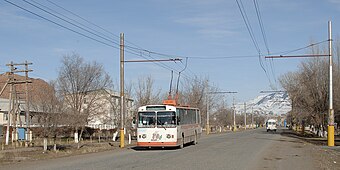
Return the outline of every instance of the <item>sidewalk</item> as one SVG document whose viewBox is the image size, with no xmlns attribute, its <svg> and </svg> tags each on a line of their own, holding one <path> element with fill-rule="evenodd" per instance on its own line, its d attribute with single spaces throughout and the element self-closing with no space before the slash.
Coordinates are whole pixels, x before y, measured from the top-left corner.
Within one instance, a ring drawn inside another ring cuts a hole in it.
<svg viewBox="0 0 340 170">
<path fill-rule="evenodd" d="M 306 132 L 304 133 L 306 134 L 302 134 L 298 132 L 292 130 L 286 129 L 282 129 L 283 133 L 282 131 L 281 135 L 286 136 L 287 136 L 300 139 L 305 141 L 316 145 L 320 145 L 327 146 L 327 138 L 324 138 L 316 137 L 310 133 Z M 335 146 L 340 146 L 340 136 L 335 136 Z"/>
</svg>

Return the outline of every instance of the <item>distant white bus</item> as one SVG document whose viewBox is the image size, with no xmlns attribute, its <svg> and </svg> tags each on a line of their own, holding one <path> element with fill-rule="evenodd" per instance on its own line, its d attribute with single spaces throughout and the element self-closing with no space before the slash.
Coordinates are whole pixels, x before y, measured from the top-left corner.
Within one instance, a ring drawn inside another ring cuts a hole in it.
<svg viewBox="0 0 340 170">
<path fill-rule="evenodd" d="M 201 125 L 201 118 L 199 109 L 195 108 L 187 107 L 172 106 L 168 105 L 149 105 L 143 106 L 138 108 L 137 125 L 137 147 L 174 147 L 178 146 L 183 149 L 185 143 L 197 144 L 197 139 L 201 136 L 202 130 Z"/>
</svg>

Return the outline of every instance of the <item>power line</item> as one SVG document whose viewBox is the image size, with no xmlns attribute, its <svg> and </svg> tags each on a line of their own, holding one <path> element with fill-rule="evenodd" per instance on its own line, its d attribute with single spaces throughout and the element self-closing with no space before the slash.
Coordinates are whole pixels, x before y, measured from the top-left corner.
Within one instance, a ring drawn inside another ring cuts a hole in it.
<svg viewBox="0 0 340 170">
<path fill-rule="evenodd" d="M 246 12 L 245 12 L 243 4 L 241 0 L 240 1 L 236 0 L 239 10 L 242 16 L 242 17 L 247 29 L 253 43 L 256 49 L 259 54 L 261 53 L 261 51 L 256 40 L 252 30 L 252 28 L 249 22 Z"/>
<path fill-rule="evenodd" d="M 74 16 L 75 16 L 88 23 L 94 26 L 111 35 L 117 38 L 121 38 L 119 36 L 104 28 L 88 20 L 83 17 L 82 17 L 79 15 L 65 8 L 60 5 L 59 5 L 56 3 L 49 0 L 46 0 L 46 1 L 59 8 L 73 15 Z M 126 40 L 124 41 L 137 47 L 139 46 L 135 44 Z"/>
<path fill-rule="evenodd" d="M 266 47 L 268 55 L 270 52 L 268 44 L 266 35 L 262 19 L 259 6 L 258 3 L 258 1 L 257 0 L 253 0 L 256 12 L 256 13 L 258 20 L 260 28 L 264 42 L 264 43 Z"/>
<path fill-rule="evenodd" d="M 101 40 L 99 40 L 95 38 L 80 32 L 63 25 L 45 17 L 38 14 L 19 5 L 7 0 L 3 0 L 6 2 L 29 13 L 30 13 L 42 19 L 52 23 L 58 26 L 70 31 L 87 38 L 97 42 L 116 49 L 119 49 L 119 47 L 114 46 Z M 101 38 L 105 40 L 113 43 L 117 45 L 116 43 L 115 43 L 111 40 L 105 37 L 101 36 L 75 24 L 46 10 L 39 7 L 31 3 L 24 0 L 23 1 L 53 16 L 70 24 L 91 34 Z M 172 70 L 174 69 L 167 65 L 164 65 L 166 64 L 161 65 L 158 63 L 155 64 L 168 70 Z M 128 53 L 143 57 L 143 58 L 147 59 L 146 57 L 137 53 L 130 51 L 125 51 Z M 176 70 L 177 72 L 179 71 L 177 70 Z"/>
<path fill-rule="evenodd" d="M 26 0 L 21 0 L 23 1 L 34 7 L 39 9 L 40 10 L 44 11 L 44 12 L 49 14 L 63 21 L 68 23 L 69 24 L 70 24 L 84 31 L 100 38 L 102 38 L 102 39 L 117 45 L 119 46 L 119 43 L 113 41 L 107 38 L 97 34 L 82 27 L 67 20 L 54 14 L 53 13 L 46 10 L 34 4 L 29 2 Z"/>
<path fill-rule="evenodd" d="M 261 32 L 265 47 L 266 47 L 267 53 L 269 56 L 270 52 L 267 39 L 266 33 L 264 27 L 263 21 L 262 18 L 261 14 L 260 10 L 261 11 L 257 0 L 253 0 L 253 2 L 254 4 L 257 17 Z M 273 60 L 269 60 L 269 62 L 271 73 L 273 77 L 276 87 L 277 86 L 276 75 L 275 77 L 274 65 Z M 268 66 L 266 63 L 266 67 L 268 68 Z M 267 61 L 266 59 L 265 61 Z"/>
<path fill-rule="evenodd" d="M 47 18 L 40 15 L 29 10 L 14 3 L 7 0 L 3 0 L 6 2 L 21 9 L 38 17 L 52 23 L 61 27 L 77 34 L 85 37 L 92 40 L 105 45 L 111 47 L 118 49 L 120 48 L 116 47 L 104 42 L 89 36 L 74 30 L 70 28 L 53 21 Z"/>
<path fill-rule="evenodd" d="M 312 43 L 306 46 L 299 48 L 291 50 L 284 51 L 280 52 L 272 53 L 272 55 L 279 55 L 277 54 L 284 55 L 289 54 L 294 52 L 301 51 L 301 50 L 309 48 L 314 46 L 317 45 L 330 41 L 328 40 L 324 40 L 316 43 Z"/>
<path fill-rule="evenodd" d="M 240 1 L 236 0 L 236 2 L 238 6 L 240 12 L 243 20 L 245 24 L 252 41 L 258 53 L 259 63 L 261 67 L 265 73 L 266 76 L 270 84 L 272 84 L 271 80 L 266 70 L 263 65 L 263 63 L 261 57 L 261 51 L 257 42 L 254 34 L 250 23 L 245 10 L 243 4 L 241 0 Z"/>
<path fill-rule="evenodd" d="M 192 56 L 191 58 L 190 56 L 187 58 L 193 59 L 208 60 L 213 60 L 228 59 L 234 59 L 249 58 L 256 58 L 259 56 L 257 55 L 250 55 L 248 56 L 229 56 L 213 57 L 196 57 Z"/>
<path fill-rule="evenodd" d="M 125 40 L 128 43 L 136 47 L 134 47 L 127 45 L 125 45 L 125 48 L 127 48 L 138 53 L 146 52 L 150 54 L 154 54 L 160 56 L 164 58 L 164 57 L 168 58 L 179 57 L 175 55 L 165 54 L 153 51 L 145 49 L 129 41 Z M 49 0 L 46 0 L 46 1 L 63 10 L 73 15 L 90 24 L 106 32 L 107 33 L 116 37 L 119 38 L 119 36 L 96 24 L 92 22 L 69 10 Z M 154 59 L 156 58 L 151 58 Z M 141 55 L 143 55 L 142 53 Z"/>
<path fill-rule="evenodd" d="M 108 36 L 104 34 L 103 33 L 89 27 L 84 24 L 81 24 L 83 23 L 77 21 L 77 20 L 71 18 L 55 10 L 48 7 L 47 6 L 35 1 L 36 0 L 30 0 L 33 2 L 36 4 L 37 4 L 43 8 L 45 8 L 52 12 L 57 14 L 80 25 L 88 29 L 104 36 Z M 111 41 L 116 41 L 115 45 L 116 44 L 117 45 L 119 44 L 118 40 L 111 39 L 113 40 Z"/>
</svg>

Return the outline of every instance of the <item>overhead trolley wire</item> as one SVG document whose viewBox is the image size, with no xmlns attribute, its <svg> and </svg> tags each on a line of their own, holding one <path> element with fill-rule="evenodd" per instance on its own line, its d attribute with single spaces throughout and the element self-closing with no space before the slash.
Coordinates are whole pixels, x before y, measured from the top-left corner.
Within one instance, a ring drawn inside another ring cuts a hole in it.
<svg viewBox="0 0 340 170">
<path fill-rule="evenodd" d="M 119 43 L 116 42 L 111 40 L 111 39 L 104 37 L 86 29 L 65 19 L 54 14 L 53 13 L 46 10 L 32 3 L 27 1 L 28 0 L 21 0 L 23 1 L 34 7 L 39 9 L 40 10 L 44 11 L 44 12 L 49 14 L 61 20 L 78 28 L 86 32 L 103 39 L 107 41 L 117 45 L 119 46 Z"/>
<path fill-rule="evenodd" d="M 240 2 L 237 0 L 236 0 L 238 7 L 242 16 L 242 17 L 247 29 L 253 43 L 256 49 L 259 54 L 261 53 L 261 51 L 256 40 L 254 35 L 253 32 L 252 28 L 249 22 L 249 20 L 245 11 L 242 1 L 240 0 Z"/>
<path fill-rule="evenodd" d="M 295 52 L 303 50 L 314 46 L 317 45 L 330 41 L 328 40 L 324 40 L 316 43 L 312 43 L 306 46 L 299 48 L 291 50 L 284 51 L 273 53 L 271 54 L 274 55 L 285 55 Z"/>
<path fill-rule="evenodd" d="M 63 10 L 73 15 L 90 24 L 104 31 L 109 34 L 114 36 L 118 38 L 120 38 L 119 36 L 104 28 L 88 20 L 73 12 L 65 8 L 60 5 L 56 4 L 56 3 L 49 0 L 46 0 L 46 1 Z M 134 46 L 134 47 L 125 44 L 124 47 L 128 49 L 133 50 L 138 53 L 145 52 L 150 53 L 148 54 L 153 54 L 157 55 L 161 57 L 176 57 L 176 55 L 163 54 L 163 53 L 156 52 L 149 50 L 143 48 L 127 40 L 124 41 Z M 141 55 L 140 53 L 139 55 Z"/>
<path fill-rule="evenodd" d="M 36 4 L 37 4 L 43 8 L 45 8 L 52 12 L 57 14 L 61 16 L 78 24 L 88 29 L 97 33 L 97 34 L 101 34 L 103 36 L 108 36 L 104 34 L 103 33 L 96 30 L 80 22 L 65 15 L 53 9 L 49 8 L 49 7 L 38 2 L 34 0 L 29 0 L 35 3 Z M 109 38 L 113 41 L 116 41 L 115 44 L 119 44 L 118 42 L 120 41 Z M 25 2 L 28 3 L 30 2 Z"/>
<path fill-rule="evenodd" d="M 148 60 L 151 60 L 146 58 L 147 57 L 150 57 L 150 58 L 154 59 L 156 58 L 150 56 L 153 54 L 163 57 L 173 57 L 176 55 L 170 55 L 156 52 L 144 49 L 141 47 L 129 41 L 125 40 L 125 42 L 134 46 L 136 47 L 133 47 L 125 44 L 124 46 L 125 48 L 131 50 L 129 51 L 134 51 L 134 54 Z M 94 26 L 118 38 L 120 38 L 119 36 L 98 25 L 88 20 L 73 12 L 49 0 L 46 0 L 46 1 L 71 14 Z M 171 67 L 163 63 L 160 63 L 154 62 L 156 65 L 161 66 L 161 64 L 163 68 L 173 69 Z M 144 52 L 148 53 L 146 54 L 144 54 Z M 144 58 L 143 55 L 146 56 Z"/>
<path fill-rule="evenodd" d="M 245 24 L 252 41 L 258 53 L 259 63 L 261 67 L 265 73 L 266 76 L 270 84 L 272 84 L 271 80 L 266 70 L 263 65 L 262 59 L 261 58 L 262 54 L 258 44 L 257 42 L 251 26 L 245 10 L 243 4 L 241 0 L 236 0 L 236 2 L 238 6 L 240 12 L 243 20 Z"/>
<path fill-rule="evenodd" d="M 70 31 L 87 38 L 97 42 L 116 49 L 119 49 L 119 47 L 113 45 L 106 42 L 93 37 L 80 32 L 61 24 L 57 22 L 47 18 L 32 11 L 17 4 L 7 0 L 3 0 L 6 2 L 23 10 L 40 18 L 47 21 L 59 26 L 65 29 Z M 24 0 L 23 1 L 49 14 L 57 18 L 74 26 L 89 33 L 102 39 L 117 45 L 120 45 L 111 39 L 107 38 L 92 32 L 82 27 L 71 22 L 44 9 Z M 124 50 L 128 53 L 143 57 L 144 58 L 148 60 L 151 60 L 149 59 L 137 52 L 132 50 L 128 51 Z M 158 63 L 155 63 L 155 64 L 168 70 L 173 70 L 173 68 L 163 63 L 162 64 Z M 179 71 L 177 70 L 176 70 L 177 72 Z"/>
<path fill-rule="evenodd" d="M 256 13 L 257 18 L 261 32 L 264 44 L 266 48 L 268 56 L 270 53 L 269 47 L 265 30 L 260 10 L 259 4 L 257 0 L 253 0 L 254 5 Z M 269 60 L 270 69 L 274 80 L 275 82 L 276 87 L 277 85 L 277 84 L 274 68 L 274 63 L 273 59 L 271 60 Z M 266 62 L 266 66 L 268 69 L 268 66 Z M 266 59 L 265 61 L 267 61 Z"/>
<path fill-rule="evenodd" d="M 59 8 L 73 15 L 74 16 L 75 16 L 86 22 L 87 22 L 87 23 L 92 25 L 109 34 L 119 39 L 121 37 L 104 28 L 92 22 L 69 10 L 56 3 L 49 0 L 46 0 L 46 1 Z M 129 41 L 125 40 L 125 42 L 126 42 L 133 45 L 137 47 L 139 47 L 139 46 Z"/>
<path fill-rule="evenodd" d="M 256 12 L 256 13 L 258 20 L 261 32 L 264 42 L 265 46 L 267 50 L 268 55 L 270 52 L 269 48 L 266 34 L 263 23 L 260 10 L 259 5 L 257 0 L 253 0 Z"/>
<path fill-rule="evenodd" d="M 97 39 L 82 33 L 78 31 L 72 29 L 68 27 L 51 20 L 45 17 L 38 14 L 27 9 L 12 2 L 7 0 L 4 0 L 4 1 L 25 11 L 32 14 L 32 15 L 36 15 L 35 16 L 45 20 L 54 24 L 65 29 L 77 34 L 85 37 L 92 40 L 105 45 L 111 47 L 118 49 L 120 48 L 117 47 L 112 45 Z"/>
</svg>

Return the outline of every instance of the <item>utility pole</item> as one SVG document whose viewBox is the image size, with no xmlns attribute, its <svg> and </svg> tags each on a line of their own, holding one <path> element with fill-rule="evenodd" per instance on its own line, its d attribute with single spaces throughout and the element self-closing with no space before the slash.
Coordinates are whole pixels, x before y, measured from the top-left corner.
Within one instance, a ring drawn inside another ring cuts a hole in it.
<svg viewBox="0 0 340 170">
<path fill-rule="evenodd" d="M 246 123 L 247 125 L 246 120 L 246 102 L 244 102 L 244 119 L 245 131 L 246 129 Z"/>
<path fill-rule="evenodd" d="M 124 119 L 125 107 L 125 103 L 124 80 L 124 68 L 125 62 L 129 63 L 138 62 L 157 62 L 170 61 L 177 62 L 175 61 L 180 61 L 183 59 L 177 58 L 166 59 L 158 60 L 135 60 L 125 61 L 124 56 L 124 33 L 120 33 L 120 114 L 121 120 L 120 125 L 121 123 L 120 132 L 120 148 L 124 148 L 125 147 L 124 136 L 125 138 L 124 131 Z"/>
<path fill-rule="evenodd" d="M 9 102 L 8 117 L 6 133 L 6 139 L 5 144 L 8 145 L 9 141 L 9 131 L 11 126 L 13 127 L 12 132 L 12 141 L 17 140 L 17 126 L 16 119 L 18 119 L 20 123 L 19 127 L 20 126 L 22 126 L 19 108 L 18 110 L 19 105 L 17 94 L 19 94 L 16 90 L 16 84 L 26 84 L 26 103 L 25 101 L 26 107 L 26 113 L 25 117 L 26 121 L 26 133 L 29 131 L 29 104 L 28 87 L 28 83 L 32 83 L 32 82 L 28 77 L 28 72 L 34 71 L 29 69 L 28 70 L 28 65 L 30 65 L 33 63 L 28 63 L 26 60 L 25 63 L 15 63 L 11 62 L 10 64 L 5 64 L 10 67 L 10 72 L 8 72 L 8 81 L 5 83 L 10 85 Z M 20 80 L 16 80 L 14 77 L 14 73 L 18 73 L 21 72 L 25 72 L 25 79 L 24 81 Z M 25 70 L 19 70 L 13 66 L 25 66 Z M 32 138 L 28 138 L 26 134 L 26 141 L 27 140 Z M 5 84 L 5 86 L 1 92 L 1 94 L 6 86 Z M 18 111 L 18 116 L 17 114 Z"/>
<path fill-rule="evenodd" d="M 334 119 L 333 100 L 333 70 L 332 47 L 332 34 L 331 21 L 328 21 L 328 35 L 329 49 L 329 53 L 327 54 L 319 54 L 315 55 L 313 54 L 305 55 L 285 56 L 279 55 L 281 56 L 267 56 L 264 58 L 287 58 L 306 57 L 329 57 L 329 109 L 328 126 L 327 141 L 328 146 L 334 146 Z"/>
<path fill-rule="evenodd" d="M 120 33 L 120 113 L 121 119 L 120 136 L 120 147 L 123 148 L 124 148 L 124 112 L 124 33 Z"/>
<path fill-rule="evenodd" d="M 32 71 L 28 69 L 28 65 L 32 65 L 32 63 L 27 63 L 29 62 L 25 61 L 25 78 L 26 84 L 25 82 L 26 87 L 25 85 L 26 99 L 26 109 L 25 107 L 26 111 L 25 110 L 26 114 L 26 140 L 30 142 L 32 141 L 32 138 L 30 130 L 30 114 L 29 107 L 30 109 L 29 93 L 28 82 L 29 84 L 28 80 L 29 82 L 28 72 Z"/>
<path fill-rule="evenodd" d="M 209 112 L 210 107 L 209 109 L 209 102 L 208 95 L 206 95 L 206 101 L 207 105 L 206 110 L 207 108 L 206 121 L 206 134 L 209 135 L 210 131 L 210 126 L 209 121 L 210 123 L 209 116 L 210 113 Z"/>
<path fill-rule="evenodd" d="M 207 119 L 206 126 L 206 134 L 208 135 L 210 132 L 210 128 L 209 113 L 210 115 L 209 110 L 210 110 L 209 106 L 209 102 L 208 95 L 211 94 L 220 94 L 233 93 L 233 94 L 238 92 L 226 91 L 220 91 L 218 92 L 207 92 L 206 97 L 207 108 L 206 121 Z M 234 128 L 235 126 L 235 110 L 234 112 Z M 233 104 L 234 106 L 234 102 L 233 100 Z M 234 101 L 234 98 L 233 99 Z"/>
<path fill-rule="evenodd" d="M 329 21 L 328 24 L 328 32 L 329 50 L 329 109 L 328 128 L 328 138 L 327 136 L 328 142 L 328 146 L 334 146 L 334 119 L 333 100 L 333 78 L 332 74 L 333 72 L 332 49 L 332 36 L 331 21 Z"/>
<path fill-rule="evenodd" d="M 232 108 L 233 112 L 233 131 L 236 131 L 236 122 L 235 118 L 236 120 L 235 106 L 235 98 L 233 95 L 233 110 Z"/>
<path fill-rule="evenodd" d="M 11 62 L 10 68 L 10 72 L 8 74 L 8 80 L 10 84 L 9 101 L 9 106 L 7 114 L 7 121 L 6 134 L 5 145 L 8 145 L 9 144 L 9 140 L 10 126 L 12 126 L 12 121 L 11 117 L 12 111 L 12 93 L 14 84 L 12 82 L 14 78 L 13 75 L 14 77 L 13 73 L 14 69 L 13 62 Z M 13 136 L 12 137 L 13 139 Z"/>
<path fill-rule="evenodd" d="M 253 125 L 254 127 L 253 122 L 253 107 L 252 105 L 251 118 L 251 127 L 254 128 Z"/>
</svg>

